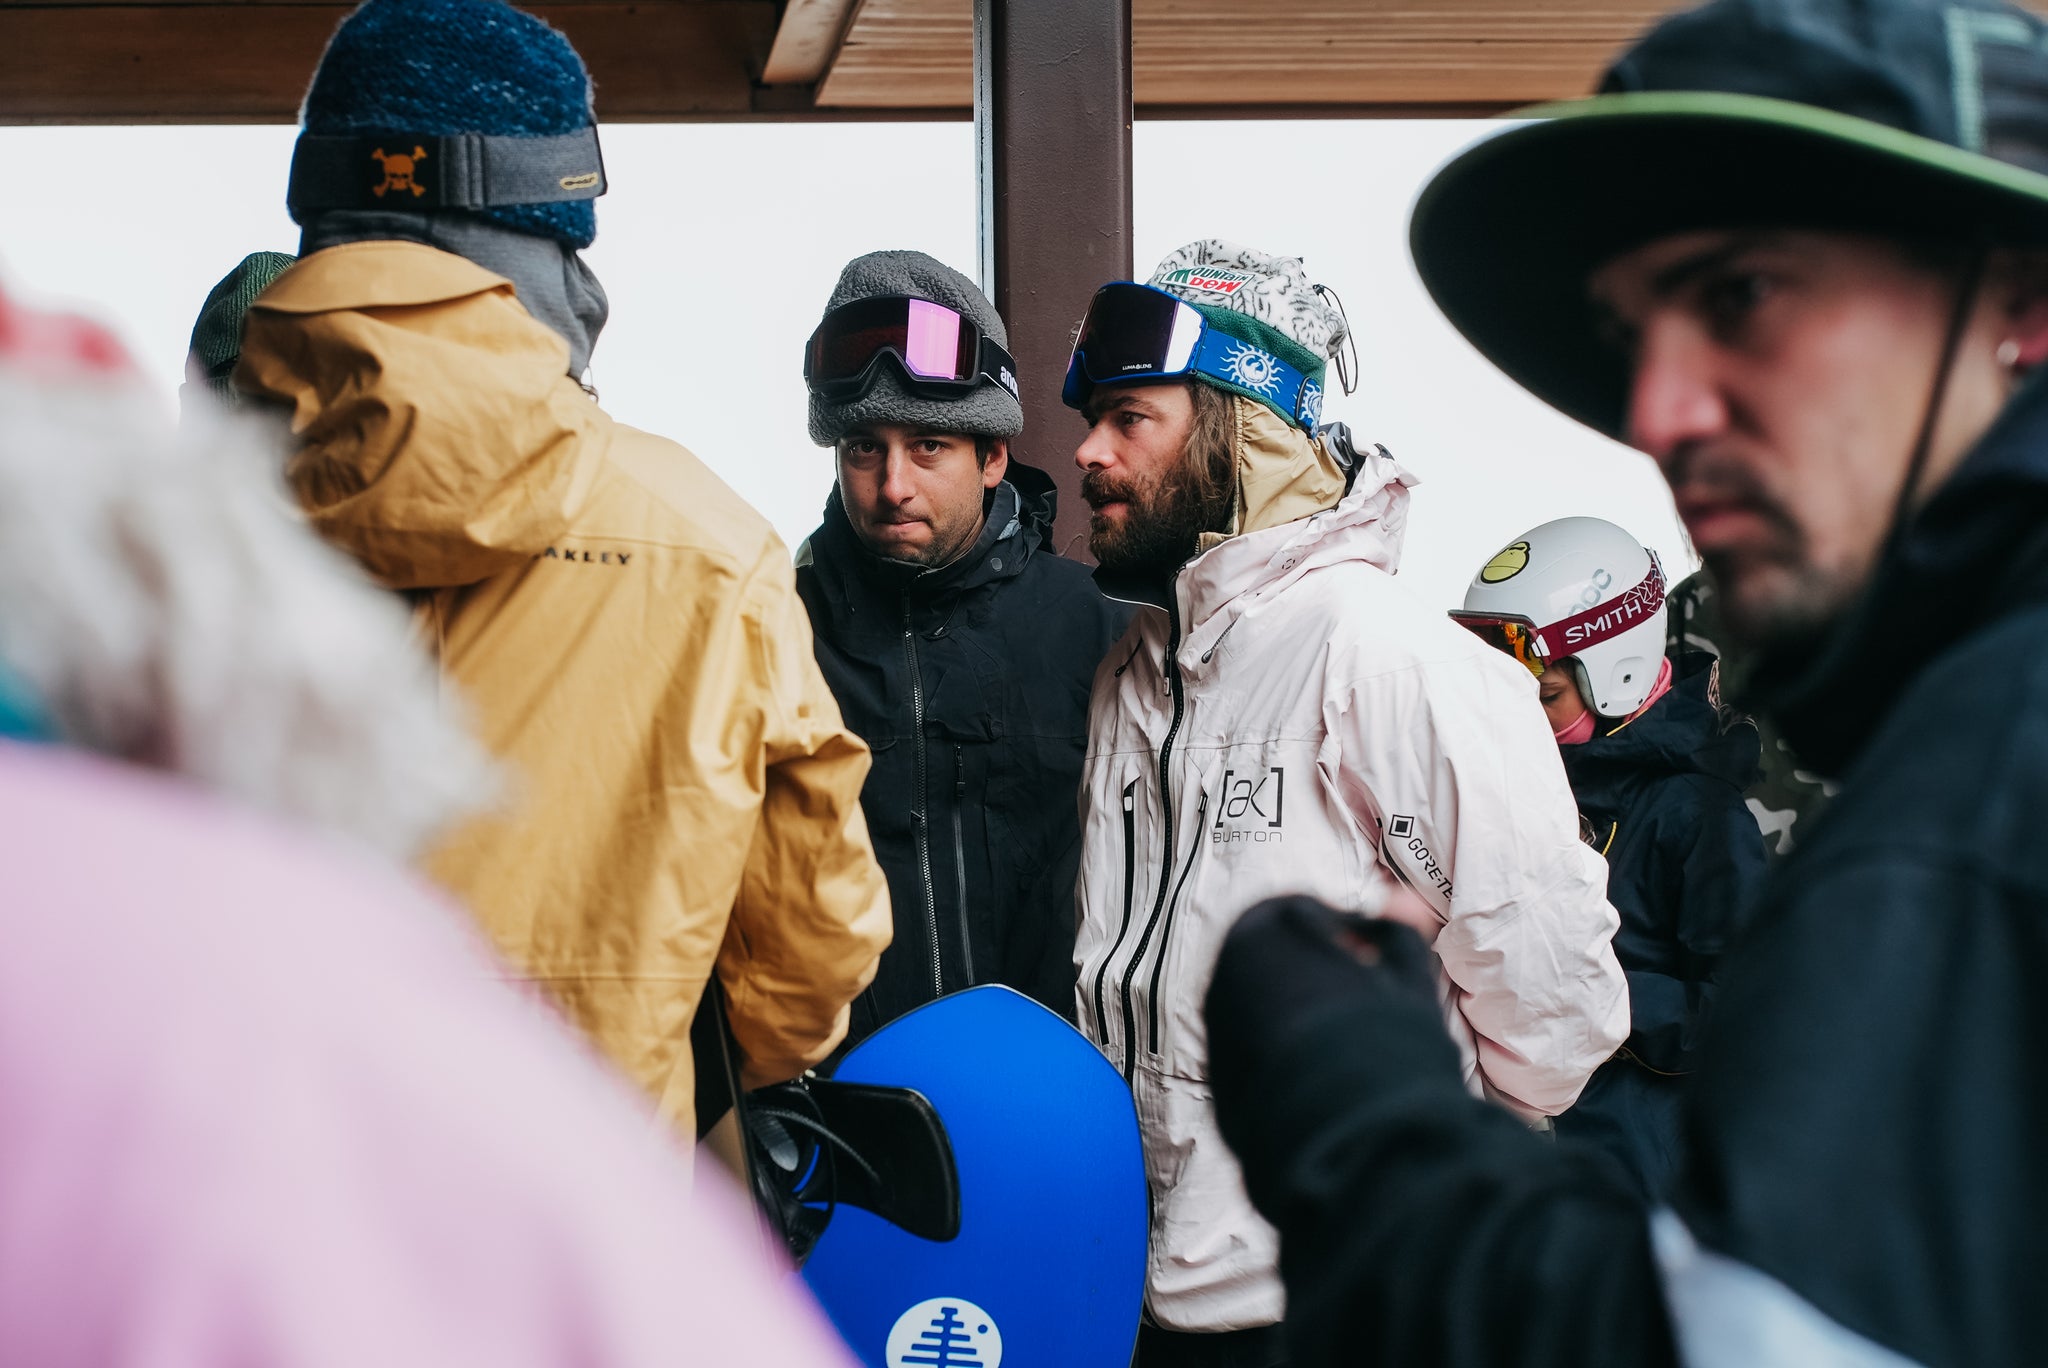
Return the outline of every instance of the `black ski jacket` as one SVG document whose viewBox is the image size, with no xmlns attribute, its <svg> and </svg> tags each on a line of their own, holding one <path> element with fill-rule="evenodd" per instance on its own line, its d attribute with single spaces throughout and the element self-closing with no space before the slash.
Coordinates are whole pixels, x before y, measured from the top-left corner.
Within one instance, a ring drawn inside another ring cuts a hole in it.
<svg viewBox="0 0 2048 1368">
<path fill-rule="evenodd" d="M 1460 1095 L 1426 1007 L 1377 988 L 1386 971 L 1358 969 L 1366 988 L 1290 1012 L 1293 1030 L 1276 1030 L 1273 1000 L 1238 984 L 1228 947 L 1209 1004 L 1219 1117 L 1245 1162 L 1251 1196 L 1282 1231 L 1294 1368 L 1361 1363 L 1477 1365 L 1714 1363 L 2002 1366 L 2044 1361 L 2038 1297 L 2048 1281 L 2048 1057 L 2040 1042 L 2048 953 L 2048 648 L 2048 387 L 2025 390 L 1883 555 L 1866 593 L 1809 652 L 1777 655 L 1748 695 L 1768 707 L 1797 753 L 1843 788 L 1802 846 L 1771 869 L 1753 922 L 1731 955 L 1685 1112 L 1689 1157 L 1660 1214 L 1569 1140 L 1550 1144 Z"/>
<path fill-rule="evenodd" d="M 1079 777 L 1085 748 L 1087 703 L 1096 665 L 1122 632 L 1131 609 L 1103 598 L 1085 567 L 1046 550 L 1057 494 L 1045 473 L 1012 461 L 1006 479 L 991 493 L 986 527 L 973 549 L 945 568 L 924 572 L 876 557 L 855 537 L 834 489 L 820 526 L 798 556 L 797 584 L 812 624 L 818 662 L 848 724 L 874 751 L 861 805 L 892 895 L 895 934 L 872 985 L 853 1005 L 848 1045 L 936 996 L 981 983 L 1005 983 L 1073 1020 Z"/>
<path fill-rule="evenodd" d="M 1759 826 L 1744 802 L 1744 791 L 1758 777 L 1759 735 L 1752 722 L 1725 714 L 1718 697 L 1716 661 L 1705 652 L 1689 652 L 1675 662 L 1672 688 L 1643 714 L 1580 744 L 1561 747 L 1564 766 L 1593 844 L 1608 860 L 1608 898 L 1621 917 L 1613 947 L 1629 982 L 1632 1033 L 1623 1048 L 1595 1074 L 1573 1108 L 1556 1120 L 1557 1131 L 1602 1147 L 1621 1161 L 1652 1192 L 1662 1191 L 1678 1161 L 1682 1081 L 1696 1069 L 1701 1029 L 1718 986 L 1720 962 L 1760 884 L 1767 856 Z"/>
</svg>

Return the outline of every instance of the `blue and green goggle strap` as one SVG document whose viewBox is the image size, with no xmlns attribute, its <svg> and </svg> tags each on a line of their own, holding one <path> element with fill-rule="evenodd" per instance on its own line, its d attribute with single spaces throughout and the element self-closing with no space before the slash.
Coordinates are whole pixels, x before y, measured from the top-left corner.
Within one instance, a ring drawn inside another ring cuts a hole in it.
<svg viewBox="0 0 2048 1368">
<path fill-rule="evenodd" d="M 1305 431 L 1313 433 L 1319 421 L 1324 397 L 1321 384 L 1275 353 L 1222 332 L 1202 318 L 1200 336 L 1186 364 L 1175 370 L 1161 367 L 1120 371 L 1099 377 L 1092 373 L 1083 344 L 1075 346 L 1063 385 L 1062 400 L 1069 408 L 1082 409 L 1095 385 L 1199 375 L 1222 383 L 1225 387 L 1261 399 Z M 1152 286 L 1138 286 L 1152 290 L 1199 314 L 1178 297 Z M 1112 282 L 1128 286 L 1137 282 Z"/>
</svg>

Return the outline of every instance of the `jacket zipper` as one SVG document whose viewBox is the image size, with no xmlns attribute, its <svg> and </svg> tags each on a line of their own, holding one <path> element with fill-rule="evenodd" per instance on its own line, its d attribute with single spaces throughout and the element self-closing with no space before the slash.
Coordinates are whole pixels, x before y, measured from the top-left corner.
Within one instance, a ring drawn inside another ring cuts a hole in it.
<svg viewBox="0 0 2048 1368">
<path fill-rule="evenodd" d="M 1172 704 L 1171 720 L 1159 752 L 1158 771 L 1162 812 L 1163 850 L 1160 879 L 1151 912 L 1121 981 L 1125 1075 L 1128 1083 L 1134 1081 L 1136 1021 L 1131 995 L 1136 973 L 1164 910 L 1169 890 L 1168 872 L 1172 869 L 1174 858 L 1174 816 L 1170 774 L 1171 751 L 1184 715 L 1184 691 L 1176 660 L 1181 632 L 1176 602 L 1169 606 L 1170 626 L 1164 661 Z"/>
<path fill-rule="evenodd" d="M 1149 1052 L 1155 1056 L 1160 1052 L 1159 1037 L 1160 1023 L 1159 994 L 1163 969 L 1178 903 L 1199 851 L 1206 820 L 1206 792 L 1199 801 L 1194 840 L 1168 903 L 1150 983 L 1149 1000 Z"/>
<path fill-rule="evenodd" d="M 925 728 L 925 710 L 911 599 L 906 593 L 903 600 L 903 635 L 912 689 L 914 735 L 914 797 L 911 815 L 923 897 L 926 926 L 930 938 L 933 991 L 935 998 L 944 995 L 941 946 L 938 932 L 928 824 L 927 759 Z"/>
<path fill-rule="evenodd" d="M 1138 781 L 1133 779 L 1122 791 L 1125 874 L 1122 919 L 1117 936 L 1099 967 L 1094 986 L 1095 1022 L 1098 1031 L 1106 1031 L 1105 981 L 1107 973 L 1129 930 L 1134 898 L 1135 863 L 1135 791 Z"/>
<path fill-rule="evenodd" d="M 974 986 L 975 980 L 969 926 L 962 817 L 966 794 L 963 748 L 957 744 L 954 748 L 955 769 L 954 801 L 951 814 L 955 861 L 957 908 L 965 977 L 968 986 Z"/>
</svg>

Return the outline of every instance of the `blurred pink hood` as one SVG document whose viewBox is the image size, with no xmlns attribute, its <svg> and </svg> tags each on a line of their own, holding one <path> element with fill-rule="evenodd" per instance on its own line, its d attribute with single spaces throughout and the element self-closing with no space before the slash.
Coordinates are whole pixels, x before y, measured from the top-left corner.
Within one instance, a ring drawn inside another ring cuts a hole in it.
<svg viewBox="0 0 2048 1368">
<path fill-rule="evenodd" d="M 457 913 L 400 874 L 226 807 L 187 787 L 77 755 L 0 743 L 0 1359 L 37 1368 L 424 1365 L 843 1365 L 850 1361 L 721 1191 L 693 1197 L 665 1130 L 542 1008 L 505 987 Z"/>
</svg>

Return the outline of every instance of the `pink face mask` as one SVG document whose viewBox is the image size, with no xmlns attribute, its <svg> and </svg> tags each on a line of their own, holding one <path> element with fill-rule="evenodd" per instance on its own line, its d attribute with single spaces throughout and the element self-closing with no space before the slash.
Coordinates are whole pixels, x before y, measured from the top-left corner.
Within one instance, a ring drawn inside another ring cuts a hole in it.
<svg viewBox="0 0 2048 1368">
<path fill-rule="evenodd" d="M 1577 720 L 1562 728 L 1554 728 L 1554 737 L 1560 746 L 1583 744 L 1593 738 L 1597 724 L 1597 716 L 1589 709 L 1581 713 Z"/>
<path fill-rule="evenodd" d="M 1583 744 L 1593 738 L 1599 718 L 1589 708 L 1574 722 L 1563 728 L 1554 728 L 1554 736 L 1559 745 Z M 1673 663 L 1667 659 L 1661 662 L 1658 678 L 1647 698 L 1625 721 L 1632 721 L 1644 714 L 1670 690 L 1673 677 Z"/>
</svg>

